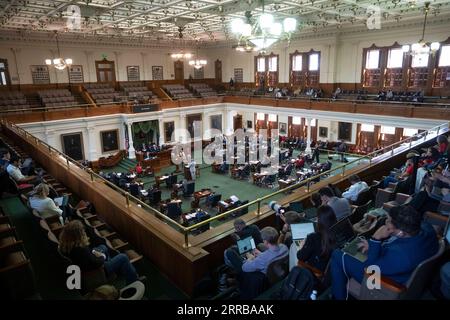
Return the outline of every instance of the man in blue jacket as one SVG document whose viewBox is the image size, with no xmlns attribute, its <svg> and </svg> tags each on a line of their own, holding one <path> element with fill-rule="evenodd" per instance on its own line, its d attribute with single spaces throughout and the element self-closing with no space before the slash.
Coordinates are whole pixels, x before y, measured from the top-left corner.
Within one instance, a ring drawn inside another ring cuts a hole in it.
<svg viewBox="0 0 450 320">
<path fill-rule="evenodd" d="M 367 259 L 364 263 L 350 256 L 345 254 L 340 250 L 335 250 L 332 255 L 331 265 L 332 279 L 332 290 L 334 298 L 340 300 L 346 299 L 347 293 L 347 282 L 351 277 L 361 283 L 364 275 L 365 268 L 371 265 L 375 265 L 379 267 L 382 275 L 387 277 L 401 284 L 405 284 L 417 266 L 423 261 L 437 253 L 439 246 L 438 240 L 435 231 L 431 225 L 422 221 L 422 215 L 410 206 L 401 206 L 392 208 L 389 214 L 384 225 L 377 230 L 369 241 L 364 240 L 360 244 L 360 249 L 363 253 L 367 253 Z"/>
</svg>

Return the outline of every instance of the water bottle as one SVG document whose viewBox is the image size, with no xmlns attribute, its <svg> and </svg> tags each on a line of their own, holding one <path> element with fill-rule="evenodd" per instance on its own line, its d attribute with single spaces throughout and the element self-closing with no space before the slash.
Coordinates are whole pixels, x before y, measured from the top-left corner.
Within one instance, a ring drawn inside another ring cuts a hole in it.
<svg viewBox="0 0 450 320">
<path fill-rule="evenodd" d="M 310 296 L 311 301 L 312 300 L 316 300 L 317 298 L 317 291 L 315 290 L 313 290 Z"/>
</svg>

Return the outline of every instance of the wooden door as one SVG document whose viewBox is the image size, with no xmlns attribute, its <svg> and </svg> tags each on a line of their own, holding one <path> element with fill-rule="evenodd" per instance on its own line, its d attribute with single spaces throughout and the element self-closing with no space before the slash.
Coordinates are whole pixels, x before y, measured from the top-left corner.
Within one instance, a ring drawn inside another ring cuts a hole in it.
<svg viewBox="0 0 450 320">
<path fill-rule="evenodd" d="M 233 117 L 233 125 L 234 131 L 238 129 L 242 129 L 243 127 L 243 120 L 242 115 L 237 115 Z"/>
<path fill-rule="evenodd" d="M 175 80 L 184 81 L 184 65 L 183 61 L 179 60 L 177 61 L 175 61 L 174 64 Z"/>
<path fill-rule="evenodd" d="M 215 82 L 218 83 L 222 83 L 222 62 L 220 60 L 216 60 L 215 63 Z"/>
<path fill-rule="evenodd" d="M 115 72 L 115 65 L 114 61 L 109 61 L 105 59 L 104 59 L 100 61 L 95 61 L 97 78 L 97 82 L 105 83 L 110 82 L 114 82 L 116 81 Z"/>
</svg>

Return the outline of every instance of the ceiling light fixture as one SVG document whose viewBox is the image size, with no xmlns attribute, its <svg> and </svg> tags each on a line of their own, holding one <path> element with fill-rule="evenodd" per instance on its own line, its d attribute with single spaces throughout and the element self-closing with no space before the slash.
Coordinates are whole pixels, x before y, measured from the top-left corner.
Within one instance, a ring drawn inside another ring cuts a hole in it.
<svg viewBox="0 0 450 320">
<path fill-rule="evenodd" d="M 56 43 L 57 43 L 58 56 L 57 58 L 49 59 L 45 59 L 45 63 L 49 66 L 53 65 L 56 69 L 60 70 L 64 70 L 66 67 L 70 67 L 74 61 L 70 58 L 63 59 L 61 56 L 59 44 L 58 34 L 55 30 Z"/>
<path fill-rule="evenodd" d="M 430 44 L 426 43 L 424 39 L 425 39 L 425 33 L 427 20 L 427 16 L 429 12 L 429 10 L 430 2 L 426 2 L 425 5 L 425 14 L 423 27 L 422 32 L 422 36 L 418 43 L 412 44 L 411 46 L 409 45 L 403 45 L 402 48 L 403 52 L 404 52 L 413 56 L 422 56 L 422 55 L 431 53 L 433 55 L 438 51 L 440 47 L 440 43 L 438 42 L 434 42 Z"/>
<path fill-rule="evenodd" d="M 238 36 L 239 41 L 236 50 L 241 51 L 248 51 L 246 50 L 242 50 L 241 42 L 246 44 L 250 43 L 253 44 L 257 50 L 264 51 L 280 39 L 286 39 L 290 41 L 291 36 L 297 27 L 297 23 L 296 19 L 290 17 L 286 18 L 281 22 L 276 21 L 273 15 L 265 12 L 264 9 L 264 0 L 262 3 L 262 13 L 257 19 L 253 19 L 251 12 L 247 11 L 245 15 L 247 20 L 246 22 L 239 18 L 234 19 L 231 23 L 231 31 Z"/>
</svg>

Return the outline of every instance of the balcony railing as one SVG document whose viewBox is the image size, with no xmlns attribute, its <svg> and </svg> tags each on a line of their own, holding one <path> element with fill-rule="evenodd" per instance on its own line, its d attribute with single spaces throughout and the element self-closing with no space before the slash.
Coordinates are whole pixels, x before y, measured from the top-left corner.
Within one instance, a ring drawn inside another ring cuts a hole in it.
<svg viewBox="0 0 450 320">
<path fill-rule="evenodd" d="M 310 187 L 314 181 L 333 175 L 339 174 L 343 176 L 350 168 L 364 164 L 367 168 L 394 155 L 409 149 L 427 140 L 447 132 L 449 127 L 449 123 L 444 123 L 408 138 L 393 144 L 354 160 L 331 169 L 262 197 L 256 199 L 242 206 L 230 210 L 193 225 L 187 227 L 174 220 L 130 194 L 124 190 L 110 182 L 83 165 L 38 138 L 33 136 L 22 128 L 12 123 L 2 119 L 1 123 L 38 148 L 46 149 L 51 154 L 61 157 L 65 161 L 68 171 L 73 165 L 88 173 L 92 182 L 100 182 L 109 186 L 123 196 L 123 200 L 128 207 L 132 202 L 156 216 L 171 225 L 180 232 L 184 234 L 184 243 L 180 244 L 185 248 L 189 248 L 189 235 L 193 230 L 217 220 L 229 217 L 232 214 L 246 208 L 256 206 L 255 215 L 259 217 L 262 213 L 261 208 L 263 202 L 274 198 L 284 193 L 305 187 L 305 194 L 310 193 Z"/>
</svg>

